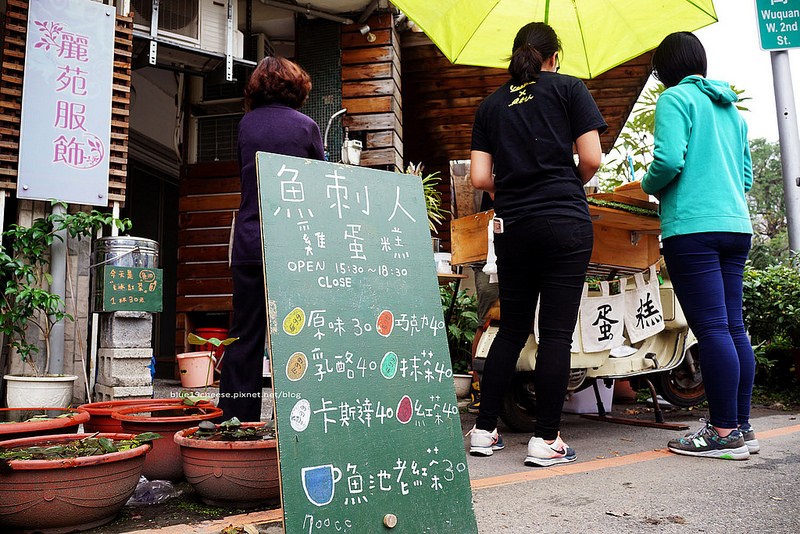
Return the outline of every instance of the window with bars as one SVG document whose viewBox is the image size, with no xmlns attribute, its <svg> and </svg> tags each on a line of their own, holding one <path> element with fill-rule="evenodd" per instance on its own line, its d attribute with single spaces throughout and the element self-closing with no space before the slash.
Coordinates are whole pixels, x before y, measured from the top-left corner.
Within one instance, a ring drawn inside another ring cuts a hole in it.
<svg viewBox="0 0 800 534">
<path fill-rule="evenodd" d="M 236 114 L 220 116 L 199 117 L 197 121 L 198 129 L 197 162 L 237 161 L 238 125 L 243 114 Z"/>
</svg>

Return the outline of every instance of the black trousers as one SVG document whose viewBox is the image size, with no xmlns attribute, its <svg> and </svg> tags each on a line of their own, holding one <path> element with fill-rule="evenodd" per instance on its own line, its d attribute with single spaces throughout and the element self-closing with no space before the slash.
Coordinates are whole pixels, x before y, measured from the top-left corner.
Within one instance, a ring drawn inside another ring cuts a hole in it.
<svg viewBox="0 0 800 534">
<path fill-rule="evenodd" d="M 218 406 L 223 409 L 225 420 L 235 416 L 242 421 L 260 421 L 262 402 L 262 375 L 266 329 L 266 307 L 263 269 L 261 265 L 233 265 L 232 269 L 233 291 L 233 320 L 229 335 L 240 338 L 226 348 L 220 381 L 220 398 Z"/>
<path fill-rule="evenodd" d="M 531 330 L 539 299 L 539 342 L 534 377 L 537 419 L 534 435 L 548 440 L 555 439 L 559 433 L 561 413 L 569 379 L 571 341 L 577 318 L 583 285 L 593 245 L 593 232 L 591 221 L 564 216 L 540 217 L 527 218 L 507 225 L 503 234 L 495 234 L 501 319 L 499 330 L 487 357 L 481 385 L 481 403 L 476 428 L 492 431 L 496 426 L 505 394 L 510 386 L 517 360 Z"/>
</svg>

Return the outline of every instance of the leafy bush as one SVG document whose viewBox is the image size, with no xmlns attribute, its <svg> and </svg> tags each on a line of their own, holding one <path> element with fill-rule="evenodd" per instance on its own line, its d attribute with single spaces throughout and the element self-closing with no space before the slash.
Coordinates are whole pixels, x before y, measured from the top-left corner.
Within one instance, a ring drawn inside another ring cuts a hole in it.
<svg viewBox="0 0 800 534">
<path fill-rule="evenodd" d="M 794 348 L 800 348 L 800 270 L 800 257 L 796 256 L 791 260 L 761 269 L 755 269 L 748 265 L 744 273 L 744 294 L 743 298 L 744 318 L 754 343 L 765 342 L 769 344 L 788 343 Z"/>
<path fill-rule="evenodd" d="M 471 365 L 472 351 L 472 343 L 478 326 L 477 305 L 477 296 L 468 294 L 465 290 L 459 290 L 455 297 L 455 301 L 451 301 L 456 283 L 452 282 L 445 286 L 440 286 L 440 294 L 443 313 L 446 319 L 451 303 L 453 303 L 452 314 L 447 325 L 447 336 L 453 372 L 462 374 L 468 372 Z"/>
<path fill-rule="evenodd" d="M 753 342 L 757 365 L 757 382 L 777 387 L 789 385 L 794 376 L 800 376 L 793 353 L 800 349 L 800 271 L 798 271 L 798 255 L 792 260 L 758 269 L 748 264 L 744 273 L 744 320 Z M 791 372 L 794 364 L 796 373 Z"/>
</svg>

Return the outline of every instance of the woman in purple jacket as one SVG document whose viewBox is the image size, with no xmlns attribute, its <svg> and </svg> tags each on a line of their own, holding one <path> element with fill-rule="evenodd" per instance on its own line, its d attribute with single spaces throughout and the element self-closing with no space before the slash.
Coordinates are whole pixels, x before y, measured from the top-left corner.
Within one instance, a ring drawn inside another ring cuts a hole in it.
<svg viewBox="0 0 800 534">
<path fill-rule="evenodd" d="M 319 127 L 312 119 L 297 110 L 305 101 L 311 89 L 311 78 L 300 66 L 284 58 L 268 57 L 259 63 L 249 80 L 244 93 L 245 114 L 239 124 L 238 141 L 238 156 L 241 175 L 241 202 L 235 225 L 231 265 L 233 284 L 233 318 L 230 336 L 240 338 L 226 349 L 224 369 L 221 376 L 219 407 L 224 410 L 224 419 L 235 417 L 242 421 L 259 421 L 261 414 L 262 373 L 266 328 L 266 309 L 262 251 L 261 230 L 255 156 L 258 151 L 323 160 L 323 147 Z"/>
</svg>

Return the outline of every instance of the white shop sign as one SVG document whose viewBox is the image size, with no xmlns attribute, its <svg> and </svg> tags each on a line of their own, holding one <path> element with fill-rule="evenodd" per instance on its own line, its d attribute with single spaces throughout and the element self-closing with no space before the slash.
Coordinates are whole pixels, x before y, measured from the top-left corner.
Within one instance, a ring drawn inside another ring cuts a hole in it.
<svg viewBox="0 0 800 534">
<path fill-rule="evenodd" d="M 55 199 L 73 203 L 106 206 L 108 202 L 109 150 L 110 143 L 115 17 L 115 7 L 88 0 L 32 0 L 29 7 L 23 92 L 18 177 L 18 198 L 44 200 Z"/>
</svg>

